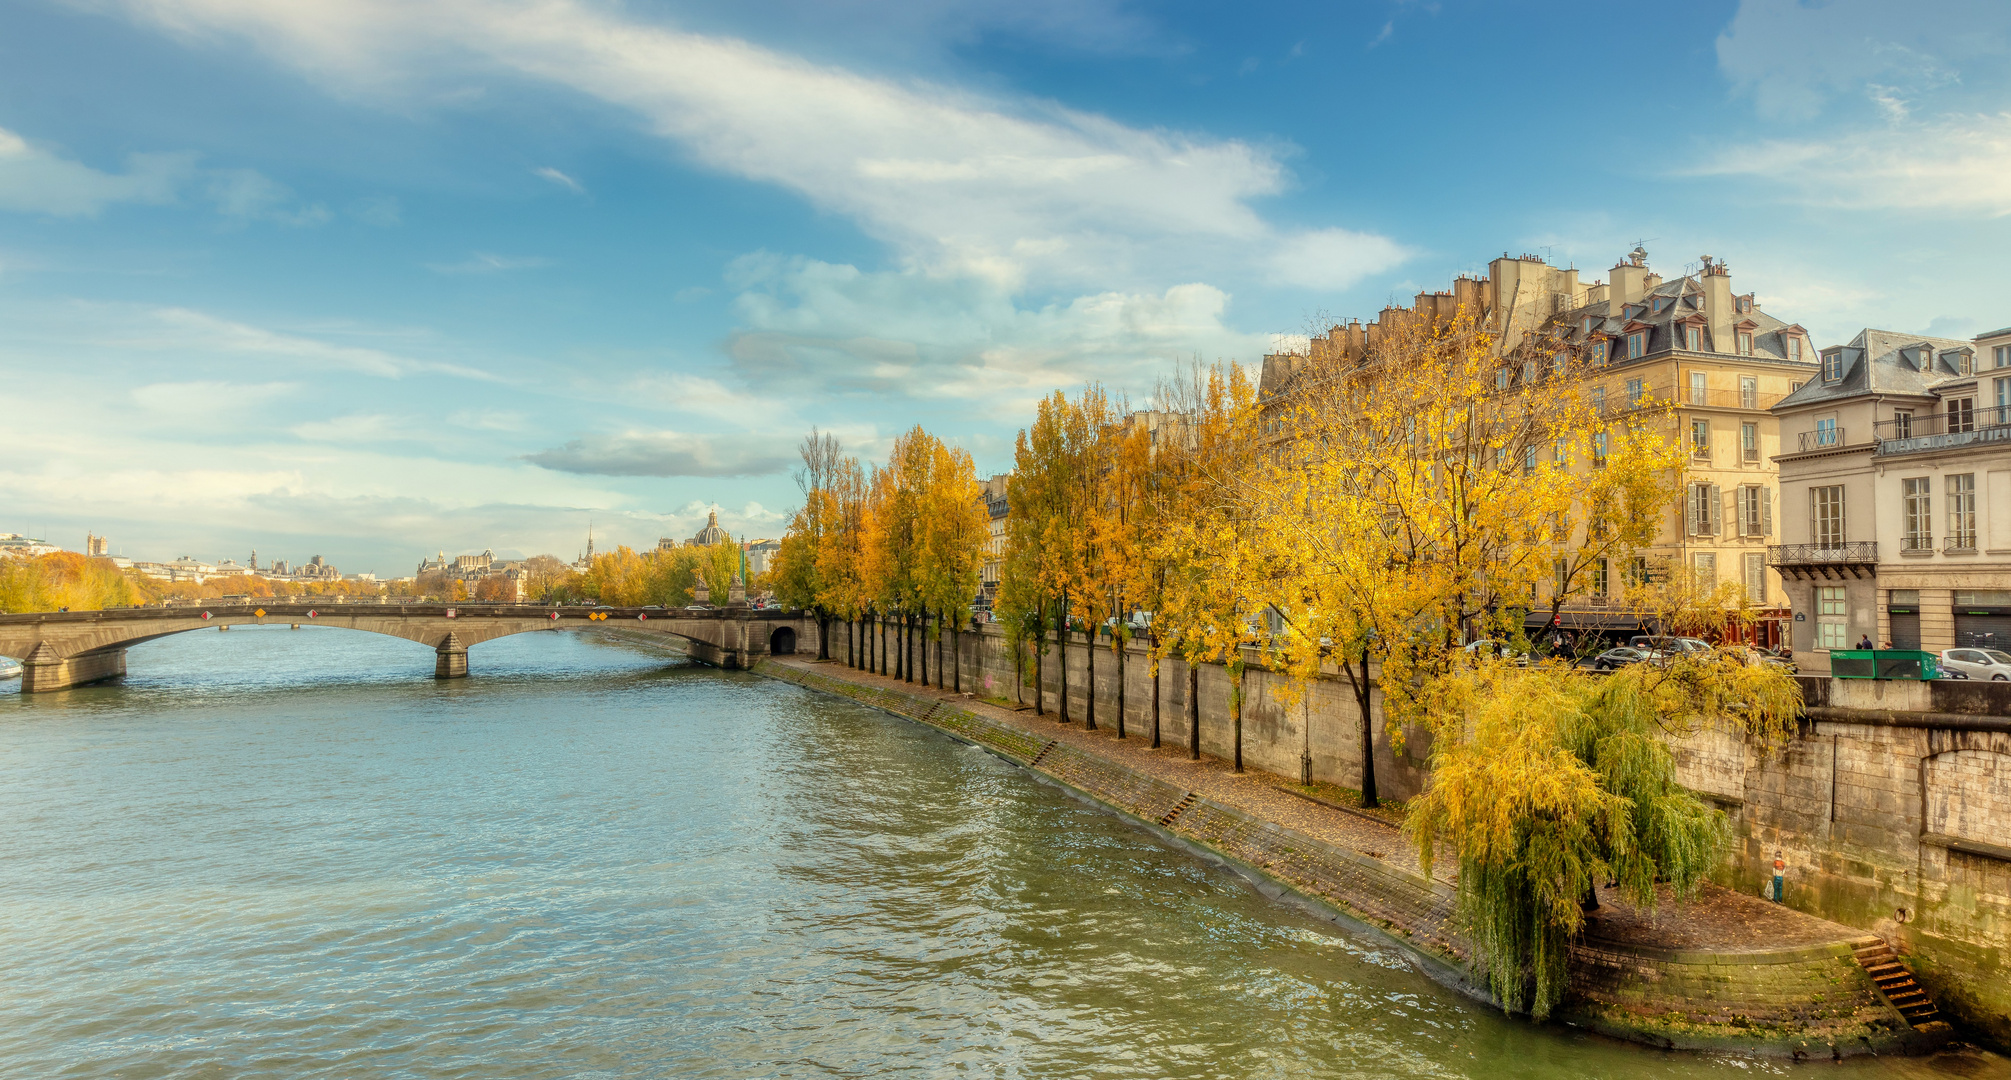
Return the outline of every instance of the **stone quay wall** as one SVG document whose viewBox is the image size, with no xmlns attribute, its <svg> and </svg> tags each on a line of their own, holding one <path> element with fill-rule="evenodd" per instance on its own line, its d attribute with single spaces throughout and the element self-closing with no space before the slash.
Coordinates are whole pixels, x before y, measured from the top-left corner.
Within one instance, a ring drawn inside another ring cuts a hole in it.
<svg viewBox="0 0 2011 1080">
<path fill-rule="evenodd" d="M 1417 956 L 1440 980 L 1485 1000 L 1486 994 L 1462 973 L 1471 948 L 1458 930 L 1452 888 L 1373 852 L 1353 850 L 1318 840 L 1046 735 L 1028 713 L 1006 714 L 944 694 L 860 679 L 837 665 L 806 665 L 763 661 L 759 673 L 850 699 L 929 725 L 1061 782 L 1160 832 L 1284 885 L 1363 927 L 1380 931 Z M 1914 1040 L 1904 1021 L 1876 992 L 1848 946 L 1728 952 L 1661 950 L 1610 940 L 1586 940 L 1572 950 L 1574 992 L 1559 1015 L 1565 1022 L 1655 1046 L 1689 1049 L 1728 1048 L 1802 1056 L 1839 1056 L 1906 1049 Z"/>
<path fill-rule="evenodd" d="M 1788 906 L 1877 936 L 1889 942 L 1945 1012 L 1992 1045 L 2011 1049 L 2011 692 L 2011 687 L 1950 681 L 1911 684 L 1802 678 L 1809 715 L 1796 739 L 1773 753 L 1726 732 L 1708 732 L 1676 745 L 1679 780 L 1726 809 L 1736 841 L 1715 880 L 1753 896 L 1770 890 L 1776 854 L 1785 862 L 1784 895 Z M 1295 779 L 1309 750 L 1314 780 L 1356 789 L 1360 775 L 1359 713 L 1346 677 L 1329 672 L 1298 703 L 1286 706 L 1283 679 L 1257 668 L 1254 653 L 1245 674 L 1243 753 L 1248 767 Z M 1032 703 L 1004 634 L 990 626 L 953 636 L 964 689 L 986 697 Z M 1379 692 L 1373 696 L 1377 779 L 1383 797 L 1404 799 L 1423 789 L 1429 735 L 1411 729 L 1397 751 L 1383 727 Z M 1201 751 L 1222 759 L 1233 755 L 1227 670 L 1213 663 L 1199 666 Z M 1149 734 L 1153 677 L 1142 644 L 1133 642 L 1122 664 L 1126 731 Z M 1185 746 L 1188 738 L 1187 666 L 1169 658 L 1160 670 L 1161 740 Z M 1116 724 L 1120 665 L 1106 641 L 1095 649 L 1095 701 L 1099 726 Z M 1073 718 L 1084 718 L 1090 649 L 1080 634 L 1069 636 L 1067 673 Z M 1061 646 L 1049 641 L 1042 672 L 1048 710 L 1057 708 Z M 832 657 L 843 663 L 849 634 L 844 623 L 831 623 Z M 895 650 L 888 628 L 868 626 L 867 642 Z M 929 670 L 938 667 L 934 643 L 929 644 Z"/>
</svg>

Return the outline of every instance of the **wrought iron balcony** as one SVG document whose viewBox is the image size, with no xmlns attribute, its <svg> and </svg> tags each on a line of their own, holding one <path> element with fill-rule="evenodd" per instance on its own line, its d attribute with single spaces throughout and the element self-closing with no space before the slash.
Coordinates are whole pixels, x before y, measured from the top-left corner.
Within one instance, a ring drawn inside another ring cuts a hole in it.
<svg viewBox="0 0 2011 1080">
<path fill-rule="evenodd" d="M 1877 542 L 1860 541 L 1836 544 L 1812 544 L 1772 546 L 1768 548 L 1768 563 L 1786 576 L 1796 578 L 1852 578 L 1873 576 L 1877 562 Z"/>
<path fill-rule="evenodd" d="M 1830 427 L 1799 433 L 1799 448 L 1802 452 L 1843 447 L 1847 444 L 1845 430 L 1841 427 Z"/>
<path fill-rule="evenodd" d="M 1935 451 L 1983 443 L 2011 442 L 2011 405 L 1904 416 L 1874 424 L 1874 439 L 1879 457 Z"/>
</svg>

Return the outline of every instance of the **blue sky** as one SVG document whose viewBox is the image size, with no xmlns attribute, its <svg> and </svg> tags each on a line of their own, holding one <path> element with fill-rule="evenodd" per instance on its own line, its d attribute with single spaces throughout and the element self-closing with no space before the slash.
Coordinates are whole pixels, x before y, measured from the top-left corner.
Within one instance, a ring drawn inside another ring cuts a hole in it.
<svg viewBox="0 0 2011 1080">
<path fill-rule="evenodd" d="M 0 530 L 34 532 L 75 548 L 93 530 L 134 558 L 328 558 L 346 569 L 401 574 L 434 550 L 576 554 L 590 521 L 602 545 L 690 535 L 713 503 L 735 534 L 779 535 L 794 501 L 793 444 L 813 424 L 877 459 L 893 434 L 919 421 L 1000 471 L 1035 397 L 1094 378 L 1139 400 L 1183 357 L 1259 359 L 1277 334 L 1302 333 L 1318 313 L 1367 314 L 1507 252 L 1535 251 L 1598 276 L 1639 239 L 1665 274 L 1711 252 L 1771 311 L 1834 343 L 1868 324 L 1962 337 L 2011 323 L 2011 4 L 1758 1 L 1684 4 L 1406 3 L 1151 6 L 1099 0 L 711 3 L 415 0 L 0 0 L 0 362 L 10 437 L 0 443 Z"/>
</svg>

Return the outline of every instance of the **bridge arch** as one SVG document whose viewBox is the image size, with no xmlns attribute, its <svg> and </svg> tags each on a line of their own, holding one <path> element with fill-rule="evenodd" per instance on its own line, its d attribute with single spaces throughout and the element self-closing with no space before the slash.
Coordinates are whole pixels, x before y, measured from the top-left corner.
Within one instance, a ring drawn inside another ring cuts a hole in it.
<svg viewBox="0 0 2011 1080">
<path fill-rule="evenodd" d="M 720 667 L 745 667 L 783 640 L 792 652 L 805 624 L 801 613 L 741 608 L 552 608 L 528 605 L 464 605 L 248 603 L 244 604 L 0 615 L 0 656 L 18 657 L 24 666 L 22 692 L 59 689 L 124 675 L 127 648 L 174 634 L 235 625 L 308 624 L 346 628 L 407 639 L 436 649 L 436 678 L 467 676 L 467 648 L 497 638 L 535 631 L 617 629 L 682 638 L 692 658 Z"/>
<path fill-rule="evenodd" d="M 789 655 L 795 653 L 797 636 L 795 629 L 785 626 L 781 626 L 773 629 L 770 634 L 768 651 L 772 655 Z"/>
</svg>

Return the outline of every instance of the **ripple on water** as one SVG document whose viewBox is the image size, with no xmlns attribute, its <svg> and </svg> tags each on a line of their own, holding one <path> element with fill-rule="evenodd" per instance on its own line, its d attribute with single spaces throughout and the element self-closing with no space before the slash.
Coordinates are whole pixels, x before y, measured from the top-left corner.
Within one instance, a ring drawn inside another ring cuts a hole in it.
<svg viewBox="0 0 2011 1080">
<path fill-rule="evenodd" d="M 183 635 L 133 649 L 125 685 L 0 701 L 0 951 L 10 965 L 0 998 L 0 1077 L 698 1077 L 935 1075 L 1185 1077 L 1502 1076 L 1712 1077 L 1788 1071 L 1781 1063 L 1658 1053 L 1507 1021 L 1424 980 L 1391 945 L 1264 900 L 1243 882 L 972 748 L 851 703 L 567 634 L 529 634 L 475 647 L 470 681 L 435 684 L 429 649 L 322 628 Z M 1914 1075 L 1937 1064 L 1860 1062 L 1843 1072 Z M 1995 1058 L 1968 1057 L 1964 1075 L 2003 1074 Z"/>
</svg>

